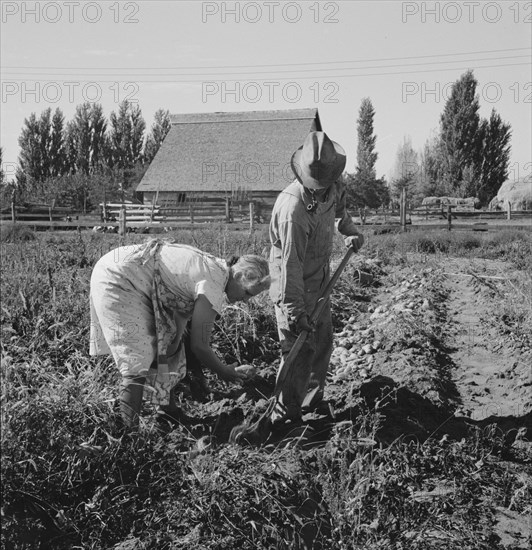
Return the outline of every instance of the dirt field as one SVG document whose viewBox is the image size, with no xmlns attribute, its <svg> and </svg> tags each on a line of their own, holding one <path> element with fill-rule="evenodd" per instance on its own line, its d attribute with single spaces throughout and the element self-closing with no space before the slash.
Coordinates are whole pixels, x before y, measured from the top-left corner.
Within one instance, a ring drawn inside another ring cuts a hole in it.
<svg viewBox="0 0 532 550">
<path fill-rule="evenodd" d="M 270 434 L 257 446 L 229 444 L 232 427 L 258 418 L 268 405 L 280 361 L 272 304 L 264 295 L 244 307 L 228 307 L 217 324 L 215 348 L 226 361 L 253 364 L 260 374 L 242 386 L 223 383 L 206 373 L 210 391 L 203 390 L 194 376 L 178 387 L 183 413 L 179 425 L 158 422 L 152 405 L 144 406 L 140 438 L 130 438 L 119 426 L 115 400 L 119 376 L 110 359 L 94 361 L 88 357 L 88 282 L 94 261 L 119 242 L 114 235 L 38 235 L 36 239 L 2 245 L 2 405 L 3 547 L 20 550 L 83 548 L 89 550 L 203 549 L 430 550 L 522 550 L 530 547 L 532 500 L 532 359 L 530 241 L 526 232 L 489 234 L 434 232 L 374 236 L 366 227 L 366 245 L 346 269 L 333 293 L 334 349 L 325 396 L 330 405 L 329 414 L 306 414 L 302 428 Z M 232 250 L 262 251 L 265 235 L 198 229 L 169 235 L 219 254 Z M 343 255 L 343 243 L 337 242 L 336 259 Z M 366 273 L 362 286 L 356 275 Z"/>
<path fill-rule="evenodd" d="M 507 295 L 514 293 L 516 301 L 520 299 L 515 283 L 523 274 L 506 262 L 482 259 L 455 258 L 444 255 L 405 253 L 400 264 L 390 271 L 378 260 L 355 259 L 335 296 L 335 346 L 326 398 L 334 409 L 333 423 L 311 414 L 304 417 L 313 432 L 296 443 L 306 450 L 322 445 L 335 434 L 338 428 L 356 424 L 361 405 L 378 410 L 381 416 L 379 428 L 374 435 L 376 442 L 389 446 L 398 440 L 422 443 L 429 438 L 462 440 L 469 437 L 472 429 L 499 431 L 511 447 L 528 458 L 527 464 L 509 462 L 505 467 L 520 473 L 530 499 L 532 444 L 529 439 L 532 428 L 532 357 L 530 327 L 512 327 L 504 316 L 504 308 L 511 308 Z M 254 364 L 262 367 L 261 376 L 247 392 L 227 396 L 225 422 L 217 423 L 215 432 L 222 442 L 231 428 L 241 420 L 265 409 L 266 401 L 260 397 L 271 394 L 277 360 L 268 365 L 256 359 Z M 526 549 L 530 542 L 531 500 L 523 513 L 501 506 L 491 506 L 487 492 L 481 499 L 482 514 L 493 515 L 493 532 L 503 548 Z M 451 499 L 456 491 L 456 479 L 443 477 L 428 481 L 427 500 L 442 498 Z M 458 548 L 455 535 L 435 531 L 427 534 L 434 548 Z M 202 417 L 222 411 L 219 399 L 216 405 L 190 405 L 190 414 Z M 373 282 L 368 286 L 348 285 L 349 277 L 354 279 L 357 268 L 373 276 Z M 283 442 L 274 433 L 265 443 L 267 449 Z"/>
</svg>

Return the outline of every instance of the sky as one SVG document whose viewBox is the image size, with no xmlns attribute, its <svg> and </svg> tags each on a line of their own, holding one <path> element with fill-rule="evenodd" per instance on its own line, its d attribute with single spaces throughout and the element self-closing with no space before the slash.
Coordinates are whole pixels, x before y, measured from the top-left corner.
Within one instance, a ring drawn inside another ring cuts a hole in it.
<svg viewBox="0 0 532 550">
<path fill-rule="evenodd" d="M 19 150 L 18 139 L 25 119 L 34 111 L 37 115 L 49 107 L 62 109 L 67 121 L 73 117 L 76 106 L 88 100 L 101 103 L 107 118 L 125 98 L 139 104 L 149 129 L 158 108 L 168 109 L 172 114 L 202 112 L 318 108 L 323 129 L 347 151 L 347 171 L 353 171 L 356 164 L 356 124 L 362 99 L 369 96 L 374 108 L 378 176 L 391 177 L 398 147 L 407 138 L 418 151 L 435 132 L 452 83 L 470 68 L 479 82 L 480 115 L 488 118 L 493 108 L 512 126 L 510 177 L 518 178 L 532 175 L 532 68 L 532 3 L 528 1 L 419 2 L 391 0 L 225 2 L 168 0 L 120 1 L 86 0 L 27 2 L 1 0 L 1 62 L 0 143 L 4 151 L 3 167 L 8 177 L 14 173 Z"/>
</svg>

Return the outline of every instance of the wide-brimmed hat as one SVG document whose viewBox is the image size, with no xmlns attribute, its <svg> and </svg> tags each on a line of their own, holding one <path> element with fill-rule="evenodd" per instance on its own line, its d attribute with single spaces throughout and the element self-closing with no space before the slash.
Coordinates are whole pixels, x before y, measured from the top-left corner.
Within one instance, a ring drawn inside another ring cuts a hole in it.
<svg viewBox="0 0 532 550">
<path fill-rule="evenodd" d="M 323 189 L 328 187 L 338 179 L 344 170 L 346 163 L 346 154 L 343 148 L 337 143 L 333 141 L 323 132 L 314 131 L 309 133 L 305 140 L 303 145 L 293 154 L 291 161 L 291 167 L 298 181 L 306 187 L 310 189 Z"/>
</svg>

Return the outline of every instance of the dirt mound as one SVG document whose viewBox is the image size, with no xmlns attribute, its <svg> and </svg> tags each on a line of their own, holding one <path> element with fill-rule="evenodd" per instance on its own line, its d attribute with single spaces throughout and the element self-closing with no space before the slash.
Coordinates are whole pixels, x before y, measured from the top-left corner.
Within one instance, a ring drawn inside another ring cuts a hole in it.
<svg viewBox="0 0 532 550">
<path fill-rule="evenodd" d="M 495 301 L 489 286 L 471 283 L 485 277 L 496 276 L 504 266 L 501 262 L 454 260 L 445 262 L 445 269 L 436 263 L 423 260 L 387 273 L 377 259 L 349 266 L 333 297 L 333 321 L 336 328 L 335 346 L 331 360 L 330 376 L 325 395 L 333 410 L 333 422 L 357 421 L 369 410 L 377 410 L 383 418 L 376 439 L 387 445 L 399 437 L 419 440 L 446 435 L 456 439 L 464 437 L 473 428 L 495 423 L 515 438 L 519 429 L 530 423 L 530 405 L 527 398 L 531 383 L 528 365 L 532 355 L 531 349 L 488 324 Z M 191 404 L 191 411 L 200 407 L 205 429 L 193 433 L 198 438 L 208 433 L 215 434 L 218 442 L 226 442 L 232 428 L 245 417 L 251 424 L 265 411 L 275 383 L 276 363 L 260 365 L 260 374 L 253 382 L 227 392 L 217 391 L 214 401 Z M 330 418 L 307 416 L 306 421 L 319 436 L 313 440 L 322 443 L 330 434 Z M 359 269 L 372 275 L 371 285 L 352 284 Z M 481 273 L 476 279 L 470 272 Z"/>
</svg>

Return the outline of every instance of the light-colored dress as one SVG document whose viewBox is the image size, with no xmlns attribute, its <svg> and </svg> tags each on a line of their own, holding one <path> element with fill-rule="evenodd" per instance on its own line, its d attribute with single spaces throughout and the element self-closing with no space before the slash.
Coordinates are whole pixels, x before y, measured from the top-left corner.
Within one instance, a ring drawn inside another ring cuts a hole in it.
<svg viewBox="0 0 532 550">
<path fill-rule="evenodd" d="M 90 306 L 91 318 L 89 354 L 96 355 L 111 353 L 123 377 L 133 377 L 146 376 L 147 399 L 159 405 L 168 405 L 171 389 L 186 375 L 186 366 L 183 339 L 187 323 L 191 319 L 195 302 L 199 295 L 204 295 L 217 313 L 221 313 L 225 297 L 224 291 L 229 275 L 229 269 L 224 261 L 190 246 L 155 240 L 144 244 L 120 247 L 104 255 L 94 267 L 91 279 Z"/>
</svg>

